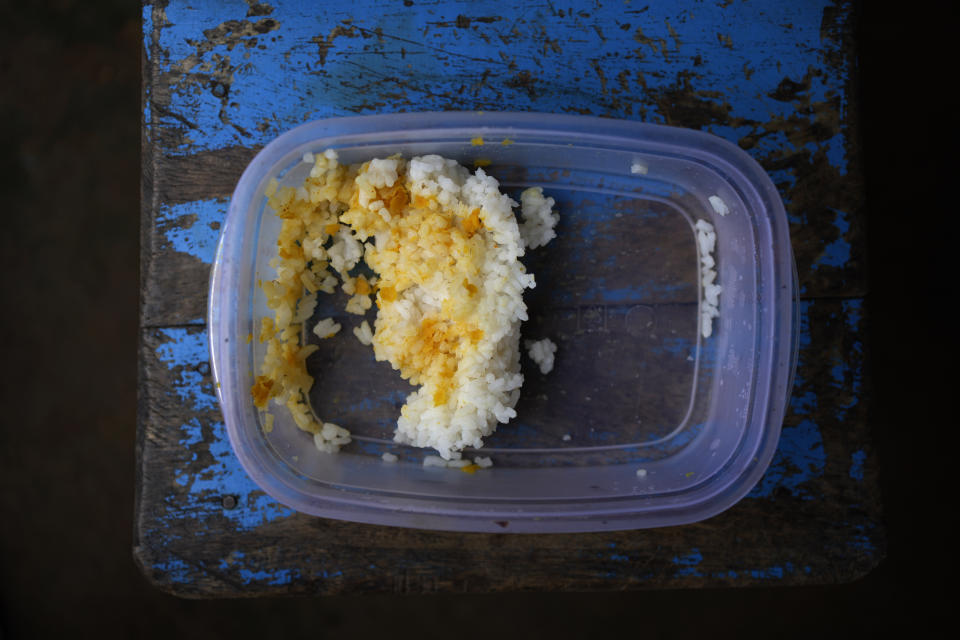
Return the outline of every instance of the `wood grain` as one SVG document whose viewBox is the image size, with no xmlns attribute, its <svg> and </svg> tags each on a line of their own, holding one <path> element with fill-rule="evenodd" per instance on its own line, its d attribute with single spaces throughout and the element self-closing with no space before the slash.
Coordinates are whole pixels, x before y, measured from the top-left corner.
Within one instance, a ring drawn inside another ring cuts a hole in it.
<svg viewBox="0 0 960 640">
<path fill-rule="evenodd" d="M 834 583 L 853 580 L 876 566 L 885 553 L 876 470 L 867 421 L 868 381 L 864 380 L 867 276 L 856 92 L 853 88 L 853 23 L 850 3 L 826 1 L 775 4 L 686 2 L 638 7 L 610 1 L 563 7 L 543 0 L 514 8 L 491 2 L 442 6 L 360 0 L 346 5 L 304 2 L 226 4 L 204 1 L 144 4 L 140 393 L 135 559 L 159 588 L 186 597 L 247 597 L 275 594 L 619 589 Z M 455 534 L 371 526 L 303 516 L 271 500 L 245 475 L 229 448 L 210 377 L 204 321 L 212 249 L 230 194 L 248 162 L 262 146 L 285 129 L 315 118 L 355 114 L 448 109 L 483 109 L 584 113 L 697 128 L 719 135 L 747 150 L 774 179 L 788 212 L 802 295 L 801 349 L 796 384 L 776 459 L 750 496 L 716 518 L 690 526 L 630 532 L 566 535 Z"/>
<path fill-rule="evenodd" d="M 794 398 L 784 425 L 780 449 L 765 478 L 749 496 L 723 514 L 696 525 L 617 533 L 537 535 L 443 533 L 349 523 L 301 515 L 274 502 L 248 479 L 229 448 L 213 392 L 201 326 L 143 330 L 142 439 L 140 496 L 135 553 L 146 574 L 160 587 L 180 595 L 198 597 L 320 593 L 618 589 L 763 584 L 802 584 L 850 581 L 864 574 L 883 558 L 885 543 L 879 517 L 875 455 L 856 426 L 865 424 L 867 406 L 859 378 L 863 363 L 863 310 L 859 301 L 819 300 L 804 305 L 806 347 L 801 351 Z"/>
</svg>

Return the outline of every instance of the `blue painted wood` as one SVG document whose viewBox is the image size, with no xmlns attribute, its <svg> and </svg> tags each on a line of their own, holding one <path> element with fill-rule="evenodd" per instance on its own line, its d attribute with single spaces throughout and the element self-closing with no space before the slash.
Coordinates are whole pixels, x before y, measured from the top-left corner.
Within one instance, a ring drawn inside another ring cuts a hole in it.
<svg viewBox="0 0 960 640">
<path fill-rule="evenodd" d="M 815 118 L 817 113 L 797 114 L 796 103 L 824 104 L 843 99 L 849 71 L 839 43 L 823 32 L 824 11 L 833 5 L 828 0 L 807 1 L 648 3 L 634 2 L 528 2 L 519 7 L 490 0 L 446 3 L 359 1 L 344 4 L 286 0 L 272 3 L 271 10 L 252 16 L 245 2 L 181 2 L 144 6 L 145 34 L 166 94 L 150 98 L 164 108 L 147 114 L 150 126 L 183 132 L 164 146 L 168 152 L 180 154 L 239 145 L 262 145 L 286 129 L 311 119 L 354 114 L 418 110 L 475 109 L 586 113 L 700 127 L 735 141 L 777 119 Z M 825 138 L 802 141 L 777 136 L 763 137 L 754 147 L 759 156 L 803 149 L 825 154 L 837 171 L 846 172 L 845 140 L 840 130 Z M 711 104 L 710 110 L 670 102 L 673 94 Z M 839 57 L 840 66 L 823 69 L 830 56 Z M 685 109 L 699 112 L 681 123 Z"/>
<path fill-rule="evenodd" d="M 245 474 L 229 447 L 210 376 L 204 327 L 198 326 L 147 330 L 142 357 L 150 374 L 145 386 L 150 445 L 143 452 L 143 470 L 150 483 L 144 490 L 138 524 L 138 554 L 147 574 L 163 587 L 186 595 L 325 591 L 452 589 L 468 583 L 477 589 L 490 590 L 539 584 L 543 588 L 579 588 L 823 583 L 851 579 L 882 559 L 884 543 L 876 512 L 876 458 L 863 434 L 849 433 L 852 425 L 863 424 L 866 407 L 862 400 L 863 342 L 863 299 L 809 301 L 803 305 L 800 361 L 795 392 L 775 459 L 761 482 L 743 501 L 725 513 L 701 524 L 654 531 L 552 536 L 491 536 L 409 531 L 326 521 L 298 514 L 267 497 Z M 541 557 L 536 568 L 525 553 L 546 544 L 558 554 L 552 561 Z M 515 557 L 506 570 L 489 570 L 490 558 Z M 431 583 L 445 570 L 456 575 Z M 529 568 L 529 575 L 513 575 L 520 567 Z"/>
<path fill-rule="evenodd" d="M 606 2 L 555 3 L 543 0 L 514 8 L 498 2 L 403 3 L 363 0 L 346 4 L 289 0 L 268 5 L 209 1 L 144 4 L 144 43 L 149 72 L 144 89 L 144 127 L 157 162 L 151 167 L 158 204 L 177 205 L 228 197 L 251 153 L 237 151 L 258 148 L 281 132 L 309 120 L 333 116 L 419 110 L 484 109 L 582 113 L 701 128 L 742 146 L 765 167 L 778 185 L 790 217 L 803 295 L 861 295 L 865 293 L 859 164 L 852 122 L 850 2 L 736 1 L 660 3 Z M 202 316 L 204 296 L 190 292 L 176 302 L 146 300 L 146 324 L 179 324 Z M 159 237 L 154 277 L 168 287 L 179 283 L 163 277 L 186 272 L 185 282 L 203 277 L 210 252 L 193 260 L 175 251 L 161 251 L 167 238 Z M 166 230 L 169 217 L 148 221 L 152 230 Z"/>
<path fill-rule="evenodd" d="M 854 101 L 850 90 L 851 8 L 848 2 L 735 1 L 658 3 L 534 1 L 515 7 L 489 1 L 440 3 L 360 0 L 347 4 L 287 0 L 265 3 L 200 0 L 144 4 L 143 27 L 147 74 L 144 85 L 145 192 L 144 301 L 141 349 L 142 389 L 136 555 L 146 574 L 163 588 L 185 595 L 536 588 L 542 589 L 821 583 L 853 579 L 878 563 L 884 552 L 874 457 L 867 434 L 863 366 L 865 275 Z M 788 208 L 803 293 L 800 364 L 778 454 L 764 479 L 742 503 L 707 523 L 665 530 L 551 537 L 481 536 L 394 530 L 308 518 L 272 501 L 247 478 L 229 449 L 211 383 L 203 323 L 208 269 L 229 193 L 254 150 L 291 126 L 320 117 L 433 109 L 487 109 L 585 113 L 694 127 L 712 132 L 744 147 L 771 173 Z"/>
</svg>

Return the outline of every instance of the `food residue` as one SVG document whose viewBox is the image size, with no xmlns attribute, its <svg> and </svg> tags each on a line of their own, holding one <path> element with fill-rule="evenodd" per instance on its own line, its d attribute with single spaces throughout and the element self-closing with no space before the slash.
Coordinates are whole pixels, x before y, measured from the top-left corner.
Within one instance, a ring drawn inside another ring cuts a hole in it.
<svg viewBox="0 0 960 640">
<path fill-rule="evenodd" d="M 312 434 L 318 449 L 332 453 L 351 441 L 349 430 L 316 417 L 307 397 L 314 380 L 307 372 L 306 361 L 320 346 L 304 339 L 304 326 L 311 321 L 320 295 L 340 289 L 347 295 L 346 312 L 363 316 L 376 305 L 373 327 L 365 319 L 351 331 L 361 343 L 372 346 L 376 360 L 390 363 L 415 388 L 400 411 L 394 438 L 397 443 L 433 448 L 440 454 L 423 460 L 430 467 L 433 458 L 471 473 L 492 463 L 489 458 L 478 458 L 472 463 L 460 457 L 464 447 L 481 448 L 485 437 L 514 417 L 523 377 L 520 372 L 519 329 L 527 315 L 522 293 L 536 284 L 519 260 L 527 248 L 542 246 L 555 236 L 554 201 L 536 187 L 522 193 L 521 224 L 512 210 L 519 204 L 500 192 L 498 182 L 479 168 L 473 174 L 455 161 L 437 156 L 375 158 L 357 165 L 340 165 L 336 152 L 329 150 L 302 157 L 312 164 L 308 178 L 298 186 L 282 186 L 274 180 L 267 187 L 268 205 L 282 222 L 272 263 L 277 276 L 260 283 L 273 314 L 261 320 L 259 341 L 266 346 L 260 373 L 251 388 L 254 404 L 263 410 L 270 400 L 287 407 L 297 427 Z M 314 323 L 311 333 L 321 340 L 333 337 L 342 329 L 342 323 L 329 316 Z M 373 274 L 357 273 L 361 261 Z M 470 142 L 482 144 L 481 136 Z"/>
</svg>

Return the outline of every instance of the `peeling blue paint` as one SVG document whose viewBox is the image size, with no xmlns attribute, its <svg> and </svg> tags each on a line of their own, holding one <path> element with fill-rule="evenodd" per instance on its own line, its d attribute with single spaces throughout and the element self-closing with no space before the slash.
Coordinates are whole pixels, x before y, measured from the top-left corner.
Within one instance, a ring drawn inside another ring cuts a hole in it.
<svg viewBox="0 0 960 640">
<path fill-rule="evenodd" d="M 191 426 L 186 436 L 179 441 L 179 444 L 185 448 L 190 448 L 203 442 L 203 436 L 201 430 L 200 423 L 198 418 L 193 418 L 188 422 Z"/>
<path fill-rule="evenodd" d="M 810 479 L 822 476 L 827 462 L 820 430 L 812 420 L 805 419 L 795 426 L 785 426 L 782 431 L 779 445 L 769 468 L 759 483 L 748 495 L 753 498 L 770 497 L 777 488 L 785 489 L 795 496 L 809 501 L 815 498 L 804 485 Z"/>
<path fill-rule="evenodd" d="M 844 526 L 851 527 L 855 533 L 846 541 L 846 546 L 859 555 L 874 556 L 877 551 L 876 545 L 871 535 L 876 526 L 874 523 L 852 523 L 843 522 Z"/>
<path fill-rule="evenodd" d="M 153 565 L 153 569 L 164 573 L 168 581 L 179 584 L 187 584 L 193 581 L 194 568 L 186 562 L 178 557 L 171 555 L 166 561 L 157 563 Z"/>
<path fill-rule="evenodd" d="M 150 62 L 151 53 L 151 41 L 153 36 L 154 28 L 152 17 L 153 6 L 149 4 L 143 4 L 141 13 L 142 23 L 143 51 L 148 66 Z M 151 112 L 151 100 L 152 88 L 149 83 L 144 83 L 143 112 L 143 124 L 149 134 L 152 129 Z"/>
<path fill-rule="evenodd" d="M 301 0 L 275 0 L 271 28 L 228 43 L 209 43 L 203 33 L 229 20 L 245 21 L 247 6 L 240 3 L 214 11 L 190 4 L 170 3 L 158 40 L 173 80 L 169 112 L 161 115 L 162 127 L 183 128 L 187 136 L 175 152 L 186 153 L 241 144 L 247 146 L 262 144 L 286 129 L 310 119 L 353 114 L 413 110 L 478 109 L 585 112 L 667 122 L 653 102 L 620 101 L 621 95 L 655 95 L 685 81 L 729 107 L 738 117 L 759 122 L 794 116 L 796 104 L 769 96 L 783 78 L 801 80 L 840 44 L 821 40 L 821 19 L 829 0 L 797 4 L 786 0 L 764 3 L 762 11 L 745 4 L 702 3 L 693 11 L 670 4 L 654 4 L 633 10 L 618 3 L 595 4 L 561 15 L 548 0 L 526 4 L 523 10 L 505 14 L 503 5 L 493 0 L 425 6 L 419 3 L 393 11 L 371 0 L 319 7 Z M 814 75 L 803 95 L 813 103 L 822 103 L 843 92 L 847 71 Z M 231 81 L 227 98 L 204 80 L 215 69 L 226 70 Z M 817 144 L 837 166 L 845 166 L 842 149 L 832 141 Z M 470 15 L 495 17 L 463 28 L 454 28 L 458 15 L 468 10 Z M 716 132 L 735 142 L 745 134 L 741 127 Z M 696 55 L 710 61 L 684 77 Z M 543 72 L 552 65 L 562 73 L 562 79 Z M 285 91 L 276 91 L 276 78 L 283 78 Z M 728 38 L 736 47 L 720 45 L 719 39 Z M 626 33 L 614 31 L 622 24 L 630 24 Z"/>
<path fill-rule="evenodd" d="M 837 168 L 840 175 L 847 175 L 847 162 L 845 146 L 845 135 L 841 133 L 834 136 L 822 144 L 827 156 L 829 164 Z"/>
<path fill-rule="evenodd" d="M 317 576 L 327 579 L 338 577 L 342 577 L 344 575 L 342 570 L 330 571 L 326 570 L 322 570 L 317 573 Z"/>
<path fill-rule="evenodd" d="M 865 553 L 872 556 L 876 551 L 876 547 L 872 539 L 865 533 L 857 533 L 848 540 L 847 545 L 859 553 Z"/>
<path fill-rule="evenodd" d="M 704 558 L 698 548 L 692 548 L 688 554 L 681 556 L 675 556 L 672 561 L 678 568 L 674 573 L 674 577 L 697 576 L 703 575 L 697 568 Z"/>
<path fill-rule="evenodd" d="M 860 340 L 853 340 L 850 345 L 850 351 L 848 355 L 852 362 L 850 369 L 850 392 L 855 398 L 859 398 L 862 386 L 863 344 Z M 856 336 L 861 334 L 860 325 L 862 317 L 863 298 L 852 298 L 841 301 L 841 306 L 846 327 L 850 335 Z"/>
<path fill-rule="evenodd" d="M 283 585 L 292 583 L 294 579 L 300 577 L 300 571 L 293 569 L 253 570 L 241 567 L 237 572 L 243 581 L 248 584 L 254 582 L 264 583 L 268 585 Z"/>
<path fill-rule="evenodd" d="M 866 453 L 861 449 L 854 452 L 851 457 L 852 460 L 849 472 L 850 477 L 858 481 L 862 481 L 864 476 L 863 471 L 864 463 L 866 459 Z"/>
<path fill-rule="evenodd" d="M 790 398 L 789 409 L 794 416 L 807 416 L 794 425 L 784 425 L 776 452 L 770 466 L 759 483 L 747 496 L 753 498 L 769 498 L 777 488 L 787 489 L 794 496 L 809 500 L 816 498 L 804 486 L 809 480 L 822 476 L 826 465 L 826 455 L 819 427 L 811 417 L 817 409 L 818 401 L 816 393 L 806 388 L 806 381 L 803 377 L 803 350 L 811 345 L 810 320 L 810 309 L 813 302 L 805 300 L 800 302 L 800 332 L 798 338 L 801 350 L 801 356 L 794 382 L 794 391 Z"/>
<path fill-rule="evenodd" d="M 246 474 L 233 452 L 218 412 L 211 414 L 217 407 L 208 369 L 207 332 L 193 328 L 179 327 L 157 330 L 158 335 L 166 340 L 155 349 L 158 358 L 173 374 L 172 391 L 186 404 L 194 409 L 197 415 L 179 427 L 178 443 L 184 447 L 180 467 L 170 470 L 178 492 L 186 492 L 168 500 L 168 504 L 177 504 L 169 512 L 158 514 L 155 542 L 167 545 L 175 539 L 166 532 L 166 527 L 176 522 L 179 527 L 187 517 L 202 522 L 213 519 L 225 518 L 238 530 L 250 530 L 293 515 L 294 511 L 280 504 L 262 492 Z M 299 575 L 283 570 L 265 573 L 244 568 L 237 571 L 250 571 L 248 578 L 272 584 L 287 584 Z M 172 574 L 171 581 L 189 582 L 190 567 L 172 562 L 153 567 Z M 222 498 L 229 495 L 236 499 L 235 508 L 223 508 Z M 243 558 L 241 554 L 233 559 L 240 562 Z M 202 536 L 203 526 L 196 529 Z"/>
<path fill-rule="evenodd" d="M 747 572 L 751 577 L 759 579 L 781 579 L 784 577 L 785 573 L 784 569 L 779 566 L 774 566 L 768 568 L 756 570 L 751 570 Z"/>
<path fill-rule="evenodd" d="M 290 584 L 296 579 L 301 577 L 300 569 L 284 568 L 265 568 L 251 569 L 244 565 L 255 562 L 255 560 L 247 558 L 246 554 L 236 549 L 228 557 L 221 559 L 217 569 L 221 571 L 229 571 L 235 573 L 244 584 L 259 583 L 270 585 L 281 585 Z"/>
<path fill-rule="evenodd" d="M 211 199 L 172 205 L 163 204 L 159 208 L 157 216 L 156 227 L 176 251 L 194 256 L 207 264 L 212 264 L 220 232 L 220 226 L 225 218 L 228 205 L 226 201 L 219 199 Z"/>
<path fill-rule="evenodd" d="M 193 367 L 199 364 L 208 362 L 208 354 L 206 338 L 206 332 L 177 327 L 157 330 L 159 334 L 168 340 L 157 349 L 157 355 L 160 361 L 167 364 L 168 369 L 185 366 Z"/>
<path fill-rule="evenodd" d="M 835 225 L 838 231 L 838 238 L 824 247 L 822 252 L 812 265 L 812 269 L 817 269 L 822 266 L 841 267 L 845 266 L 851 259 L 851 246 L 844 236 L 850 229 L 850 223 L 848 222 L 846 212 L 833 209 L 835 216 Z"/>
<path fill-rule="evenodd" d="M 846 369 L 843 363 L 835 363 L 831 368 L 831 377 L 834 382 L 839 385 L 843 383 L 844 379 L 844 373 Z"/>
<path fill-rule="evenodd" d="M 239 561 L 243 560 L 246 555 L 245 553 L 239 550 L 234 550 L 225 558 L 221 559 L 218 568 L 221 570 L 226 570 Z"/>
<path fill-rule="evenodd" d="M 817 397 L 813 391 L 806 391 L 802 392 L 798 392 L 791 396 L 790 403 L 790 408 L 793 414 L 798 415 L 808 415 L 813 412 L 816 407 Z"/>
<path fill-rule="evenodd" d="M 851 298 L 841 301 L 841 306 L 847 326 L 852 333 L 857 333 L 862 319 L 863 298 Z"/>
<path fill-rule="evenodd" d="M 847 351 L 839 352 L 832 355 L 834 361 L 830 370 L 832 383 L 842 394 L 835 400 L 835 410 L 838 419 L 842 420 L 846 418 L 847 412 L 859 403 L 862 383 L 863 353 L 862 343 L 857 339 L 849 343 Z M 861 317 L 862 299 L 850 299 L 842 301 L 842 320 L 849 335 L 853 336 L 860 335 L 860 329 L 859 325 Z"/>
<path fill-rule="evenodd" d="M 218 421 L 210 425 L 210 440 L 204 439 L 200 425 L 188 423 L 181 426 L 181 433 L 188 439 L 202 438 L 203 442 L 198 448 L 208 451 L 212 459 L 212 463 L 195 472 L 189 464 L 182 474 L 186 476 L 189 490 L 187 503 L 198 508 L 198 515 L 211 516 L 215 515 L 227 518 L 240 530 L 250 530 L 271 522 L 294 515 L 295 511 L 278 503 L 260 490 L 246 474 L 230 447 L 224 424 Z M 229 495 L 237 497 L 237 506 L 230 510 L 221 508 L 218 497 Z"/>
<path fill-rule="evenodd" d="M 342 8 L 296 0 L 274 0 L 277 30 L 251 36 L 247 42 L 203 47 L 204 31 L 246 16 L 246 4 L 174 3 L 157 11 L 162 72 L 174 76 L 169 108 L 153 110 L 149 90 L 143 108 L 148 128 L 153 117 L 161 127 L 184 130 L 184 139 L 163 153 L 178 155 L 239 145 L 260 145 L 292 126 L 317 117 L 410 110 L 491 108 L 501 110 L 580 111 L 660 122 L 667 118 L 642 97 L 675 87 L 695 54 L 708 58 L 686 81 L 740 119 L 768 122 L 797 116 L 796 102 L 775 100 L 767 94 L 784 78 L 811 82 L 801 97 L 813 103 L 843 99 L 847 72 L 809 75 L 836 46 L 821 40 L 821 19 L 829 0 L 802 3 L 780 0 L 764 3 L 762 11 L 748 3 L 699 3 L 693 12 L 667 4 L 633 8 L 619 3 L 584 6 L 587 18 L 572 13 L 561 19 L 547 0 L 538 0 L 498 21 L 476 22 L 468 29 L 441 27 L 439 22 L 454 22 L 458 14 L 502 16 L 504 6 L 491 0 L 425 6 L 417 3 L 403 11 L 385 11 L 370 0 L 359 0 Z M 294 514 L 256 489 L 232 455 L 222 421 L 208 415 L 217 409 L 211 384 L 199 366 L 207 362 L 206 333 L 177 329 L 162 331 L 167 341 L 156 354 L 174 372 L 171 393 L 199 412 L 176 433 L 184 452 L 181 466 L 173 471 L 173 491 L 186 492 L 187 500 L 158 515 L 153 539 L 172 542 L 171 528 L 190 518 L 210 525 L 223 519 L 238 529 L 254 529 Z M 751 497 L 769 496 L 777 486 L 810 500 L 804 483 L 823 474 L 825 455 L 819 427 L 811 418 L 818 401 L 799 376 L 790 411 L 804 420 L 785 428 L 774 463 Z M 226 205 L 222 200 L 204 200 L 159 208 L 156 229 L 175 250 L 211 264 Z M 246 583 L 289 584 L 303 577 L 298 569 L 257 567 L 253 558 L 237 552 L 223 565 Z M 843 267 L 850 259 L 847 213 L 835 211 L 839 239 L 828 245 L 814 266 Z M 795 151 L 823 155 L 843 175 L 848 170 L 843 133 Z M 761 135 L 749 152 L 759 160 L 792 150 L 794 145 L 781 130 Z M 840 360 L 828 372 L 837 386 L 848 382 L 855 398 L 861 388 L 859 363 Z M 789 564 L 711 574 L 716 577 L 778 579 L 796 570 Z M 221 101 L 203 75 L 222 61 L 230 68 L 229 102 Z M 171 582 L 186 583 L 200 570 L 173 556 L 153 568 L 166 572 Z M 673 559 L 677 576 L 702 576 L 702 556 L 697 548 Z M 592 23 L 606 27 L 631 21 L 630 33 L 641 27 L 643 40 L 624 45 L 624 38 L 593 32 Z M 651 293 L 627 288 L 600 289 L 607 292 L 600 304 L 619 304 Z M 755 126 L 706 126 L 710 131 L 734 143 L 755 131 Z M 564 85 L 543 73 L 556 62 L 550 41 L 564 48 Z M 771 171 L 782 195 L 797 182 L 793 169 Z M 622 70 L 630 74 L 622 97 L 642 96 L 622 102 L 608 89 Z M 144 43 L 150 56 L 153 7 L 143 7 Z M 851 457 L 850 476 L 861 481 L 866 454 L 859 450 Z M 861 301 L 844 301 L 845 321 L 858 326 Z M 874 549 L 870 536 L 860 528 L 849 544 L 859 551 Z M 342 571 L 325 569 L 303 572 L 327 579 L 342 576 Z M 721 35 L 735 41 L 738 47 L 705 46 Z M 218 499 L 225 494 L 237 497 L 237 507 L 225 510 Z M 662 346 L 670 353 L 690 355 L 679 341 Z M 797 210 L 788 215 L 792 224 L 807 224 L 806 214 Z M 809 324 L 800 334 L 801 348 L 810 348 Z M 385 96 L 384 86 L 398 97 L 378 104 L 373 96 Z M 609 553 L 610 561 L 628 562 L 627 554 Z M 329 45 L 322 63 L 316 38 Z M 702 424 L 683 432 L 688 440 L 700 432 Z M 531 83 L 510 82 L 529 70 Z M 176 64 L 193 56 L 196 65 L 189 69 Z M 333 37 L 336 26 L 355 33 Z M 501 37 L 510 55 L 499 58 Z M 598 432 L 589 437 L 599 442 L 610 435 Z M 284 78 L 284 91 L 276 91 L 276 78 Z M 399 34 L 422 33 L 416 42 Z M 658 185 L 649 180 L 648 194 L 655 193 Z M 859 341 L 853 352 L 863 355 Z"/>
<path fill-rule="evenodd" d="M 208 410 L 218 408 L 211 379 L 196 369 L 205 365 L 209 373 L 209 360 L 206 333 L 192 332 L 185 328 L 160 329 L 158 333 L 169 340 L 157 349 L 158 358 L 171 369 L 181 367 L 173 388 L 182 401 L 190 403 L 196 410 Z"/>
</svg>

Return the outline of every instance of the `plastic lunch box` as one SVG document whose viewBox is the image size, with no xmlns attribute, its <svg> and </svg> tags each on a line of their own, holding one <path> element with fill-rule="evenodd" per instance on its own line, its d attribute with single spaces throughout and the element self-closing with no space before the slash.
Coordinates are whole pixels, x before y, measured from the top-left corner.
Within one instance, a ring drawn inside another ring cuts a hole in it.
<svg viewBox="0 0 960 640">
<path fill-rule="evenodd" d="M 306 514 L 365 523 L 445 530 L 504 532 L 575 532 L 643 528 L 690 523 L 715 515 L 737 502 L 760 480 L 776 449 L 796 361 L 796 278 L 785 212 L 771 180 L 745 152 L 722 139 L 698 131 L 612 119 L 536 113 L 449 112 L 394 114 L 319 120 L 296 127 L 267 145 L 250 163 L 236 187 L 220 237 L 210 284 L 208 323 L 213 372 L 229 438 L 240 463 L 259 486 L 278 501 Z M 281 407 L 271 406 L 275 426 L 268 434 L 249 392 L 264 352 L 256 337 L 261 317 L 270 314 L 257 280 L 271 278 L 279 221 L 265 206 L 264 190 L 272 177 L 289 186 L 301 183 L 309 170 L 301 156 L 333 147 L 344 164 L 393 155 L 440 154 L 470 166 L 480 163 L 516 201 L 524 187 L 539 186 L 557 202 L 560 218 L 555 240 L 523 258 L 538 284 L 524 296 L 530 318 L 522 327 L 523 339 L 551 338 L 558 346 L 554 370 L 545 375 L 523 354 L 525 382 L 516 417 L 466 456 L 490 456 L 495 466 L 472 473 L 421 464 L 430 451 L 392 443 L 396 417 L 411 387 L 351 334 L 362 318 L 344 312 L 344 294 L 322 295 L 313 320 L 332 315 L 344 328 L 307 361 L 315 381 L 309 399 L 318 416 L 352 430 L 354 440 L 338 454 L 320 453 Z M 722 291 L 711 337 L 703 338 L 700 328 L 703 293 L 695 222 L 703 218 L 716 228 L 714 259 Z M 398 462 L 384 462 L 382 452 L 397 454 Z"/>
</svg>

